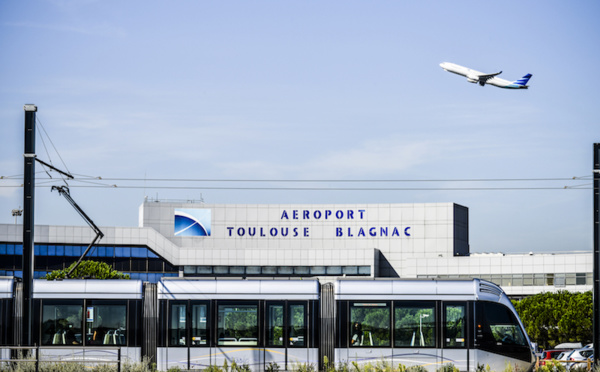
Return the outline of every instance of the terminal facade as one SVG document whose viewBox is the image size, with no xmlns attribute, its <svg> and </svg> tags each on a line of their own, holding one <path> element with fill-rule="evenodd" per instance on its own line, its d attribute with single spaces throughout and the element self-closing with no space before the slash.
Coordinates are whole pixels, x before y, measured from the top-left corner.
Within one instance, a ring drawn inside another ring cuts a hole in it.
<svg viewBox="0 0 600 372">
<path fill-rule="evenodd" d="M 353 277 L 424 279 L 479 278 L 498 283 L 510 296 L 524 296 L 546 291 L 587 291 L 593 288 L 593 267 L 592 252 L 560 254 L 490 254 L 470 253 L 468 208 L 454 203 L 401 204 L 217 204 L 164 202 L 147 200 L 139 208 L 139 227 L 100 227 L 105 236 L 87 255 L 92 259 L 106 262 L 118 270 L 130 274 L 132 278 L 155 282 L 166 276 L 195 277 L 308 277 L 328 278 Z M 53 270 L 65 268 L 77 260 L 95 235 L 87 226 L 52 226 L 38 225 L 35 229 L 35 276 L 40 277 Z M 21 277 L 22 225 L 0 224 L 0 275 Z"/>
</svg>

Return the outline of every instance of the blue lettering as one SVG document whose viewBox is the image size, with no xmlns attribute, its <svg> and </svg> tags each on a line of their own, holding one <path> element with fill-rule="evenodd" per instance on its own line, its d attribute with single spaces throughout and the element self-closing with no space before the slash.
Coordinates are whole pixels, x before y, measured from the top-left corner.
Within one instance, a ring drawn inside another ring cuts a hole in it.
<svg viewBox="0 0 600 372">
<path fill-rule="evenodd" d="M 375 237 L 376 235 L 376 229 L 377 228 L 373 227 L 369 229 L 369 232 L 370 236 Z"/>
<path fill-rule="evenodd" d="M 365 236 L 365 232 L 364 232 L 363 228 L 360 228 L 359 231 L 358 236 L 363 236 L 363 237 Z"/>
<path fill-rule="evenodd" d="M 351 234 L 351 229 L 349 226 L 348 231 L 348 237 L 353 237 L 352 232 Z"/>
<path fill-rule="evenodd" d="M 303 213 L 303 218 L 305 219 L 309 219 L 309 212 L 308 210 L 304 210 Z"/>
<path fill-rule="evenodd" d="M 313 213 L 315 219 L 317 219 L 317 220 L 321 218 L 321 211 L 317 210 Z"/>
<path fill-rule="evenodd" d="M 294 235 L 293 235 L 294 237 L 298 236 L 298 228 L 294 228 L 293 231 Z"/>
<path fill-rule="evenodd" d="M 397 228 L 395 226 L 392 233 L 392 236 L 398 236 L 399 238 L 399 233 Z"/>
<path fill-rule="evenodd" d="M 382 236 L 386 236 L 387 238 L 388 234 L 388 228 L 386 227 L 381 227 L 380 231 L 380 235 Z"/>
<path fill-rule="evenodd" d="M 249 236 L 255 236 L 256 232 L 256 227 L 250 227 L 249 226 L 248 231 Z"/>
<path fill-rule="evenodd" d="M 233 227 L 227 227 L 227 228 L 229 231 L 229 235 L 231 238 L 232 234 Z"/>
<path fill-rule="evenodd" d="M 243 228 L 238 228 L 237 232 L 238 234 L 238 236 L 244 236 L 245 232 L 245 229 Z"/>
<path fill-rule="evenodd" d="M 339 210 L 337 211 L 336 212 L 336 218 L 338 219 L 342 219 L 344 214 L 343 215 L 343 211 Z"/>
<path fill-rule="evenodd" d="M 348 219 L 354 219 L 354 215 L 353 217 L 354 212 L 353 210 L 349 210 L 347 211 L 348 213 Z"/>
<path fill-rule="evenodd" d="M 293 210 L 292 214 L 293 218 L 292 216 L 293 219 L 298 219 L 298 210 Z"/>
<path fill-rule="evenodd" d="M 337 227 L 336 230 L 336 237 L 341 237 L 343 236 L 342 229 L 343 228 Z"/>
<path fill-rule="evenodd" d="M 408 230 L 412 227 L 407 227 L 406 229 L 405 227 L 404 234 L 407 236 L 411 236 L 409 232 L 408 234 Z"/>
<path fill-rule="evenodd" d="M 284 218 L 289 220 L 289 218 L 286 211 L 284 210 L 282 214 L 281 219 L 285 219 Z"/>
<path fill-rule="evenodd" d="M 274 237 L 277 236 L 278 231 L 277 228 L 271 228 L 270 231 L 270 235 Z"/>
<path fill-rule="evenodd" d="M 304 229 L 304 237 L 309 237 L 309 229 L 310 228 L 306 227 Z"/>
<path fill-rule="evenodd" d="M 287 236 L 289 232 L 287 227 L 283 228 L 282 227 L 281 234 L 283 236 Z"/>
<path fill-rule="evenodd" d="M 363 215 L 365 211 L 366 210 L 358 210 L 358 211 L 360 214 L 360 219 L 363 219 Z"/>
<path fill-rule="evenodd" d="M 266 235 L 265 236 L 262 226 L 260 229 L 260 235 L 261 237 L 265 237 Z"/>
<path fill-rule="evenodd" d="M 328 219 L 329 215 L 330 217 L 332 213 L 331 210 L 325 210 L 325 219 Z"/>
</svg>

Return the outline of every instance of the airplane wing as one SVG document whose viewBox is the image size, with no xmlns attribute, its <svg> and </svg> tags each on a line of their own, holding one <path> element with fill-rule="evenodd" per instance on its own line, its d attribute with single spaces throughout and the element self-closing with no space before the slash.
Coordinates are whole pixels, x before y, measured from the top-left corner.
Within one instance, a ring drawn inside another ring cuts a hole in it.
<svg viewBox="0 0 600 372">
<path fill-rule="evenodd" d="M 502 73 L 502 71 L 499 72 L 490 74 L 486 74 L 478 75 L 478 81 L 481 86 L 484 86 L 487 81 L 492 78 Z"/>
</svg>

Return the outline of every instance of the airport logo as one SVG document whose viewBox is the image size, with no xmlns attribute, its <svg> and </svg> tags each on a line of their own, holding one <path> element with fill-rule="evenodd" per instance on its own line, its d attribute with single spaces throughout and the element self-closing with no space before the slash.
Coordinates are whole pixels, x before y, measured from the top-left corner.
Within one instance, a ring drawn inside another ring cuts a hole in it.
<svg viewBox="0 0 600 372">
<path fill-rule="evenodd" d="M 211 236 L 211 209 L 175 209 L 174 214 L 174 236 Z"/>
</svg>

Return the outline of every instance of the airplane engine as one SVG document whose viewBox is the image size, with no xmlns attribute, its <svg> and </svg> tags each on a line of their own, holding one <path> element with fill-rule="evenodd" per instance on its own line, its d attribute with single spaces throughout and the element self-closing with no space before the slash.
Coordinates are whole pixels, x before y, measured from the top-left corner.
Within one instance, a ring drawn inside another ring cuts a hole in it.
<svg viewBox="0 0 600 372">
<path fill-rule="evenodd" d="M 467 77 L 468 82 L 473 83 L 477 83 L 479 82 L 479 78 L 476 76 L 471 76 L 467 75 L 466 77 Z"/>
</svg>

